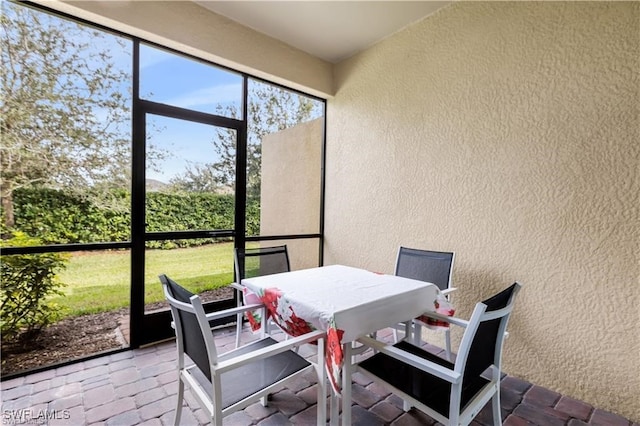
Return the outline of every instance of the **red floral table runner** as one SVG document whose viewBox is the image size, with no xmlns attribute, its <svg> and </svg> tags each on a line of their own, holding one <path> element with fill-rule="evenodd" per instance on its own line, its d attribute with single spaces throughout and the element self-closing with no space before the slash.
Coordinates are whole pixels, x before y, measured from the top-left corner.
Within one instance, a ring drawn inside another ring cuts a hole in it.
<svg viewBox="0 0 640 426">
<path fill-rule="evenodd" d="M 438 311 L 450 306 L 435 285 L 390 275 L 378 274 L 360 269 L 338 265 L 328 266 L 246 279 L 242 280 L 246 303 L 259 300 L 265 304 L 269 316 L 279 327 L 292 336 L 298 336 L 314 330 L 323 330 L 327 332 L 326 367 L 334 391 L 340 395 L 342 368 L 344 364 L 343 344 L 351 342 L 361 336 L 419 316 L 426 311 Z M 260 325 L 260 319 L 251 314 L 248 320 L 256 330 Z"/>
</svg>

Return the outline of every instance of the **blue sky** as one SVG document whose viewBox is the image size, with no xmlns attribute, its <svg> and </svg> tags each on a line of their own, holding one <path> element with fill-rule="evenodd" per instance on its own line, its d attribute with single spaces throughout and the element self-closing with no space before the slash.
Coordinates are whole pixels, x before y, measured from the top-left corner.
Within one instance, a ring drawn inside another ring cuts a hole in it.
<svg viewBox="0 0 640 426">
<path fill-rule="evenodd" d="M 141 43 L 140 48 L 140 96 L 145 99 L 160 103 L 208 113 L 216 113 L 216 105 L 235 105 L 239 112 L 242 96 L 242 76 L 224 69 Z M 215 133 L 215 127 L 196 123 L 147 114 L 147 142 L 170 155 L 153 167 L 149 163 L 146 170 L 147 178 L 167 183 L 176 175 L 185 171 L 188 164 L 204 164 L 214 162 L 218 159 L 212 143 Z M 101 37 L 92 37 L 90 29 L 73 35 L 83 41 L 89 41 L 90 49 L 95 48 L 91 53 L 106 51 L 112 56 L 111 61 L 116 68 L 130 75 L 133 43 L 127 39 L 106 33 Z M 123 81 L 122 91 L 129 93 L 132 81 Z M 96 111 L 96 116 L 106 119 L 108 111 Z M 131 127 L 128 122 L 122 130 L 129 133 Z M 60 18 L 52 18 L 53 22 Z"/>
<path fill-rule="evenodd" d="M 239 108 L 242 95 L 242 76 L 216 67 L 183 57 L 148 46 L 141 45 L 140 59 L 141 63 L 141 96 L 159 102 L 210 113 L 214 113 L 217 104 L 228 104 L 235 103 Z"/>
<path fill-rule="evenodd" d="M 236 105 L 239 112 L 242 98 L 242 75 L 141 43 L 140 52 L 140 96 L 156 102 L 209 113 L 215 113 L 217 105 Z M 15 13 L 20 10 L 36 17 L 40 25 L 61 31 L 72 46 L 77 46 L 82 49 L 76 52 L 70 47 L 66 57 L 79 52 L 89 69 L 100 69 L 106 67 L 103 53 L 108 56 L 107 63 L 113 66 L 114 72 L 132 76 L 132 59 L 133 43 L 129 38 L 110 33 L 16 4 L 0 0 L 0 12 L 11 18 L 15 18 Z M 147 122 L 156 124 L 148 127 L 148 135 L 157 147 L 173 154 L 156 169 L 162 169 L 161 173 L 147 167 L 147 177 L 165 182 L 185 169 L 187 162 L 211 163 L 217 160 L 215 151 L 211 142 L 215 135 L 214 127 L 156 116 L 147 116 Z M 109 123 L 110 110 L 96 108 L 93 112 L 97 122 Z M 131 132 L 131 122 L 109 124 L 128 138 Z M 125 98 L 130 98 L 132 80 L 124 77 L 119 88 Z M 83 81 L 76 81 L 75 85 L 79 88 Z"/>
<path fill-rule="evenodd" d="M 234 72 L 141 43 L 140 54 L 141 68 L 140 85 L 140 96 L 156 102 L 209 113 L 217 113 L 216 106 L 234 105 L 239 112 L 242 96 L 242 75 Z M 148 139 L 160 149 L 173 155 L 155 168 L 147 167 L 147 178 L 168 182 L 175 175 L 184 171 L 188 163 L 199 164 L 213 163 L 218 160 L 212 141 L 216 136 L 215 127 L 157 116 L 147 115 L 148 128 Z M 64 37 L 56 40 L 68 40 L 78 47 L 90 71 L 106 67 L 103 53 L 110 57 L 107 62 L 114 66 L 115 71 L 131 77 L 132 67 L 132 41 L 128 38 L 100 30 L 13 3 L 0 0 L 0 12 L 11 18 L 18 9 L 38 15 L 39 25 L 48 26 L 61 30 Z M 131 134 L 131 122 L 118 123 L 109 122 L 110 111 L 106 109 L 93 109 L 96 122 L 107 124 L 126 137 Z M 125 98 L 130 98 L 132 78 L 123 78 L 120 90 Z M 81 90 L 86 89 L 79 86 L 83 84 L 80 80 L 76 87 Z"/>
<path fill-rule="evenodd" d="M 240 112 L 242 93 L 242 79 L 241 75 L 145 45 L 141 45 L 140 58 L 141 62 L 140 91 L 141 97 L 161 103 L 215 114 L 217 105 L 235 105 Z M 161 148 L 169 151 L 174 155 L 162 164 L 159 171 L 147 167 L 147 178 L 159 180 L 166 183 L 176 174 L 184 170 L 188 162 L 202 164 L 214 162 L 217 158 L 211 142 L 215 134 L 215 127 L 156 116 L 147 116 L 147 126 L 151 135 L 151 142 Z"/>
</svg>

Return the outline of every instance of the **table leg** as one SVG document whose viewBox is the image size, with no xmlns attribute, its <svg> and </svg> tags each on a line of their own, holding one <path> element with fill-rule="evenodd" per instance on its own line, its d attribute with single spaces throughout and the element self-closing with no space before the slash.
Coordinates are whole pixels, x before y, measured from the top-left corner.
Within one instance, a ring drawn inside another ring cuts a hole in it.
<svg viewBox="0 0 640 426">
<path fill-rule="evenodd" d="M 339 404 L 338 397 L 335 392 L 331 388 L 330 403 L 330 426 L 339 426 Z"/>
<path fill-rule="evenodd" d="M 352 389 L 352 342 L 343 343 L 343 355 L 344 365 L 342 371 L 342 426 L 351 426 L 351 405 L 352 399 L 351 395 Z"/>
<path fill-rule="evenodd" d="M 317 388 L 317 426 L 326 426 L 327 414 L 326 400 L 327 396 L 327 377 L 326 372 L 325 349 L 325 339 L 319 339 L 317 343 L 317 366 L 316 364 L 318 379 Z"/>
<path fill-rule="evenodd" d="M 413 341 L 416 346 L 420 346 L 422 342 L 422 328 L 419 324 L 414 324 L 413 327 L 414 328 L 413 333 Z"/>
</svg>

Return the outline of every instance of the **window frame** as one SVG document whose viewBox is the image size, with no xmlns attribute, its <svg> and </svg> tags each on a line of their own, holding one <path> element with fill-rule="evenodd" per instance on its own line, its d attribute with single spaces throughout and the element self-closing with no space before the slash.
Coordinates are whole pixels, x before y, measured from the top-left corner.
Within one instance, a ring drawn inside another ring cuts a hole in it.
<svg viewBox="0 0 640 426">
<path fill-rule="evenodd" d="M 324 260 L 324 225 L 326 138 L 326 99 L 225 66 L 133 35 L 32 2 L 19 2 L 20 7 L 27 7 L 128 39 L 133 42 L 132 63 L 132 80 L 133 87 L 131 111 L 132 128 L 131 143 L 132 154 L 131 169 L 132 173 L 131 192 L 131 232 L 129 241 L 63 244 L 56 244 L 26 247 L 7 247 L 2 249 L 2 256 L 61 252 L 92 251 L 112 249 L 127 249 L 131 251 L 130 348 L 136 348 L 162 339 L 164 335 L 149 336 L 148 330 L 160 321 L 168 325 L 169 310 L 163 317 L 149 321 L 145 319 L 144 304 L 144 288 L 145 242 L 173 238 L 232 237 L 235 247 L 244 248 L 247 242 L 305 239 L 318 239 L 318 266 L 322 265 Z M 247 133 L 248 79 L 282 88 L 322 103 L 323 130 L 321 144 L 319 226 L 318 233 L 253 236 L 246 236 Z M 223 127 L 237 129 L 235 219 L 234 229 L 197 231 L 155 232 L 145 233 L 145 197 L 140 195 L 145 193 L 145 165 L 144 116 L 147 112 L 170 117 L 183 117 L 188 120 L 211 123 L 211 119 Z M 242 76 L 243 82 L 241 120 L 162 104 L 139 98 L 139 64 L 141 43 L 214 66 Z"/>
</svg>

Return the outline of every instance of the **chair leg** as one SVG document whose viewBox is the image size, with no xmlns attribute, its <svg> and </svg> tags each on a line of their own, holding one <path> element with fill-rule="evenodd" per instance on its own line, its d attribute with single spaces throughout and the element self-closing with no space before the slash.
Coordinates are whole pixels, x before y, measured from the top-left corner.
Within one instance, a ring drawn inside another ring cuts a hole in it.
<svg viewBox="0 0 640 426">
<path fill-rule="evenodd" d="M 414 327 L 413 334 L 413 342 L 416 346 L 420 346 L 422 342 L 422 328 L 419 324 L 414 324 L 413 327 Z"/>
<path fill-rule="evenodd" d="M 177 426 L 180 424 L 184 392 L 184 385 L 183 381 L 179 377 L 178 382 L 177 402 L 174 420 L 174 425 Z"/>
<path fill-rule="evenodd" d="M 219 410 L 213 410 L 218 412 L 214 414 L 211 417 L 211 424 L 215 426 L 223 426 L 223 417 L 220 412 Z"/>
<path fill-rule="evenodd" d="M 235 348 L 237 349 L 240 345 L 242 329 L 243 319 L 243 314 L 238 312 L 237 316 L 236 327 L 236 335 Z M 241 307 L 243 304 L 243 297 L 241 291 L 235 290 L 235 293 L 237 297 L 237 307 Z"/>
<path fill-rule="evenodd" d="M 240 345 L 241 336 L 242 330 L 242 314 L 237 314 L 236 335 L 235 346 L 236 350 Z"/>
<path fill-rule="evenodd" d="M 377 332 L 373 332 L 368 335 L 373 339 L 377 339 Z M 364 345 L 360 347 L 364 350 L 357 353 L 363 353 L 363 351 L 367 349 Z M 376 351 L 378 350 L 374 349 L 371 351 L 375 354 L 378 352 Z M 397 335 L 398 334 L 394 335 L 396 341 L 397 343 Z"/>
<path fill-rule="evenodd" d="M 492 402 L 493 422 L 494 426 L 500 426 L 502 423 L 501 419 L 500 396 L 500 383 L 497 384 L 497 389 L 495 393 L 492 398 Z"/>
<path fill-rule="evenodd" d="M 445 345 L 446 357 L 448 361 L 452 362 L 451 347 L 450 330 L 448 329 L 446 330 L 445 331 Z"/>
</svg>

